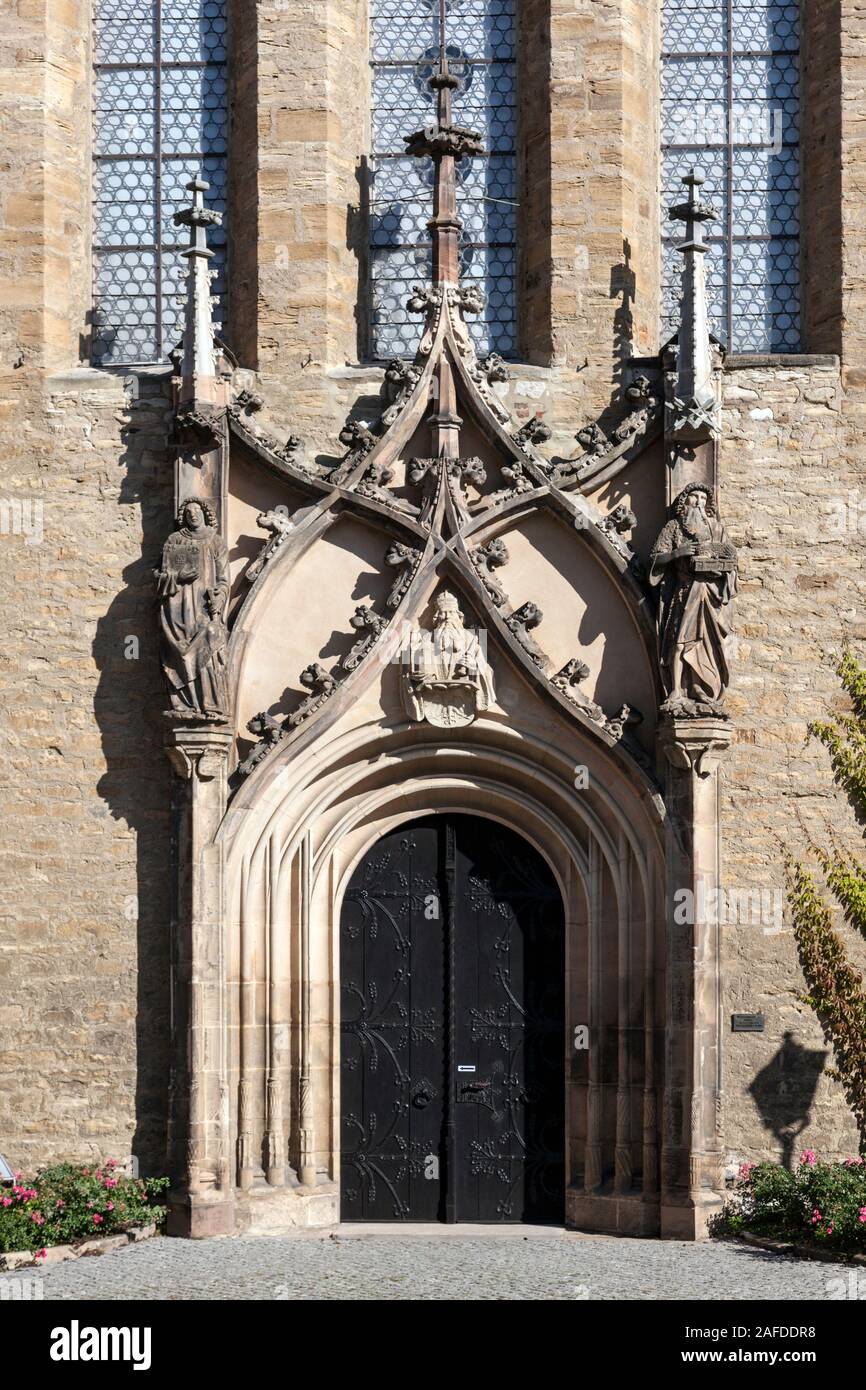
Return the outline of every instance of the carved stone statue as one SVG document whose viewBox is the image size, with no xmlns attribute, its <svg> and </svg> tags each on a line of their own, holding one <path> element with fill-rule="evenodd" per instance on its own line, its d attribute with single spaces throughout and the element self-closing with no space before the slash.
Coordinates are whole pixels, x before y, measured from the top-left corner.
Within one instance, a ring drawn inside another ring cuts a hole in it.
<svg viewBox="0 0 866 1390">
<path fill-rule="evenodd" d="M 732 607 L 737 585 L 737 554 L 717 516 L 710 489 L 701 483 L 685 487 L 672 505 L 673 515 L 661 531 L 651 554 L 649 583 L 661 586 L 658 627 L 661 670 L 667 696 L 662 711 L 681 717 L 724 714 L 721 702 L 730 680 L 726 649 L 732 622 Z"/>
<path fill-rule="evenodd" d="M 216 529 L 216 518 L 209 503 L 193 498 L 181 503 L 175 529 L 168 538 L 163 549 L 161 568 L 155 572 L 161 602 L 160 623 L 160 660 L 169 691 L 171 716 L 218 721 L 226 719 L 228 708 L 225 613 L 229 590 L 228 550 Z"/>
<path fill-rule="evenodd" d="M 460 727 L 470 724 L 478 713 L 487 710 L 495 698 L 493 675 L 485 657 L 477 630 L 466 629 L 456 596 L 445 590 L 436 597 L 433 631 L 429 632 L 416 627 L 410 634 L 404 657 L 403 691 L 405 707 L 411 718 L 418 722 L 426 721 L 438 727 Z"/>
</svg>

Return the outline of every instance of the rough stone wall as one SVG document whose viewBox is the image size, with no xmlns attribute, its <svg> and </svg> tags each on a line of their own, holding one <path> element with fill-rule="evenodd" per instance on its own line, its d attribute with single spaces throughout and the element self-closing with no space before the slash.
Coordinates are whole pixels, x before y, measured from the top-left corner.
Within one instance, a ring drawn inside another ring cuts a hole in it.
<svg viewBox="0 0 866 1390">
<path fill-rule="evenodd" d="M 42 383 L 24 370 L 34 391 L 5 417 L 0 462 L 0 499 L 25 503 L 17 535 L 5 511 L 0 539 L 3 706 L 0 950 L 0 1133 L 3 1150 L 21 1166 L 54 1158 L 138 1155 L 144 1170 L 162 1171 L 167 1080 L 168 962 L 169 776 L 157 717 L 160 699 L 151 573 L 171 518 L 171 478 L 165 455 L 166 399 L 158 377 L 129 380 L 80 369 Z"/>
<path fill-rule="evenodd" d="M 0 314 L 0 372 L 19 371 L 26 363 L 58 368 L 77 362 L 88 327 L 89 287 L 87 270 L 90 224 L 89 8 L 86 0 L 14 0 L 0 17 L 0 38 L 5 56 L 0 94 L 3 136 L 3 163 L 0 184 L 0 253 L 5 274 Z"/>
<path fill-rule="evenodd" d="M 722 907 L 725 996 L 723 1026 L 726 1074 L 725 1138 L 732 1154 L 752 1158 L 783 1151 L 786 1132 L 797 1152 L 808 1145 L 825 1154 L 856 1152 L 856 1131 L 838 1085 L 820 1074 L 826 1046 L 813 1012 L 795 997 L 805 986 L 784 902 L 784 850 L 802 851 L 808 837 L 826 841 L 829 830 L 862 856 L 862 840 L 846 802 L 833 791 L 827 755 L 819 745 L 805 742 L 808 721 L 845 703 L 832 667 L 847 640 L 862 652 L 866 634 L 862 462 L 848 444 L 838 359 L 801 359 L 784 366 L 751 365 L 743 358 L 725 376 L 724 438 L 720 464 L 722 514 L 741 556 L 732 685 L 728 702 L 737 729 L 726 770 L 722 820 L 725 897 Z M 763 1034 L 731 1033 L 732 1012 L 764 1012 L 767 1026 Z M 866 965 L 866 954 L 855 934 L 843 929 L 854 960 Z M 733 894 L 764 893 L 763 906 L 735 898 Z M 813 1082 L 816 1094 L 807 1126 L 798 1133 L 809 1109 Z"/>
</svg>

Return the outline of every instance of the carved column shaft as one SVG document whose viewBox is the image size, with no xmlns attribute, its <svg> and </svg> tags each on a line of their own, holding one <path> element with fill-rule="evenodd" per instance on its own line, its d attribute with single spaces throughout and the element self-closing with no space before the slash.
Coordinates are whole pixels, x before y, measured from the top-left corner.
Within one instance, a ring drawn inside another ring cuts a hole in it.
<svg viewBox="0 0 866 1390">
<path fill-rule="evenodd" d="M 166 750 L 178 779 L 174 801 L 177 857 L 172 990 L 175 1021 L 175 1042 L 182 1056 L 177 1071 L 185 1074 L 189 1094 L 180 1129 L 186 1130 L 186 1156 L 179 1199 L 188 1206 L 187 1218 L 190 1234 L 213 1234 L 234 1227 L 231 1215 L 226 1017 L 226 976 L 222 848 L 214 840 L 225 809 L 226 767 L 232 735 L 222 726 L 173 726 L 166 736 Z M 195 1210 L 198 1199 L 211 1206 L 209 1213 Z"/>
<path fill-rule="evenodd" d="M 267 1057 L 265 1099 L 265 1172 L 269 1186 L 282 1187 L 286 1181 L 287 1147 L 284 1123 L 284 1084 L 287 1062 L 289 1023 L 286 1006 L 287 979 L 288 971 L 285 958 L 289 946 L 288 917 L 289 887 L 286 873 L 281 866 L 277 843 L 272 842 L 269 848 L 268 865 L 268 912 L 266 950 L 266 1049 Z"/>
<path fill-rule="evenodd" d="M 631 899 L 630 864 L 625 837 L 621 834 L 619 846 L 619 870 L 617 926 L 618 996 L 616 1119 L 615 1150 L 615 1191 L 626 1192 L 631 1189 L 633 1176 L 632 1153 L 632 1076 L 630 1044 L 633 1024 L 632 976 L 633 925 L 630 907 Z"/>
<path fill-rule="evenodd" d="M 601 1064 L 603 1022 L 602 999 L 602 971 L 601 876 L 600 853 L 597 843 L 593 837 L 589 850 L 589 920 L 588 941 L 589 1019 L 590 1041 L 587 1095 L 587 1111 L 584 1180 L 585 1191 L 590 1194 L 596 1191 L 602 1180 L 602 1087 Z"/>
<path fill-rule="evenodd" d="M 659 733 L 668 773 L 667 998 L 665 1086 L 662 1160 L 662 1235 L 674 1238 L 699 1238 L 706 1235 L 707 1219 L 721 1208 L 723 1197 L 717 1189 L 722 1147 L 715 1120 L 721 1091 L 720 950 L 718 913 L 715 909 L 720 875 L 719 832 L 719 764 L 731 740 L 730 725 L 723 719 L 702 718 L 665 721 Z"/>
<path fill-rule="evenodd" d="M 300 1150 L 300 1180 L 303 1186 L 314 1186 L 316 1182 L 314 1104 L 312 1081 L 312 998 L 311 904 L 312 892 L 312 846 L 310 832 L 306 833 L 300 845 L 300 952 L 301 961 L 300 1024 L 300 1083 L 299 1106 Z"/>
<path fill-rule="evenodd" d="M 249 886 L 249 868 L 245 866 L 242 879 L 238 924 L 240 973 L 239 998 L 238 1066 L 239 1070 L 238 1105 L 237 1180 L 241 1190 L 248 1190 L 252 1185 L 255 1169 L 253 1154 L 253 1136 L 255 1119 L 253 1079 L 256 1029 L 255 1024 L 255 985 L 252 963 L 255 959 L 253 925 L 250 919 Z"/>
</svg>

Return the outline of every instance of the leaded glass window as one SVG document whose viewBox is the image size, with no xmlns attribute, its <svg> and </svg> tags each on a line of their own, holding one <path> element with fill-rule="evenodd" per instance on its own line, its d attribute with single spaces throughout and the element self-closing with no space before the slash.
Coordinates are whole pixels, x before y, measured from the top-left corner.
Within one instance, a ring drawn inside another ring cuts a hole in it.
<svg viewBox="0 0 866 1390">
<path fill-rule="evenodd" d="M 466 283 L 476 283 L 487 303 L 484 312 L 468 321 L 477 350 L 512 356 L 516 353 L 516 97 L 513 0 L 370 0 L 372 83 L 372 146 L 370 192 L 371 339 L 373 356 L 383 359 L 413 356 L 418 342 L 418 319 L 404 308 L 413 284 L 429 281 L 431 274 L 430 235 L 426 225 L 431 215 L 432 162 L 404 157 L 402 137 L 435 121 L 435 103 L 427 82 L 438 56 L 443 13 L 449 66 L 460 82 L 453 99 L 453 121 L 481 133 L 486 155 L 458 163 L 458 211 L 463 223 L 461 238 L 461 274 Z"/>
<path fill-rule="evenodd" d="M 94 149 L 93 264 L 94 268 L 93 359 L 97 365 L 161 362 L 178 343 L 182 332 L 182 293 L 186 262 L 178 253 L 187 240 L 171 219 L 175 211 L 190 203 L 185 184 L 199 174 L 210 183 L 207 205 L 224 211 L 226 174 L 225 0 L 94 0 Z M 225 227 L 211 230 L 208 241 L 214 250 L 214 292 L 219 302 L 225 294 Z"/>
<path fill-rule="evenodd" d="M 675 253 L 676 225 L 668 221 L 667 209 L 682 198 L 681 177 L 693 166 L 705 176 L 704 198 L 715 205 L 719 220 L 708 225 L 708 283 L 713 332 L 733 352 L 797 352 L 800 346 L 799 289 L 799 0 L 664 0 L 662 85 L 663 281 L 663 337 L 675 331 L 681 257 Z"/>
</svg>

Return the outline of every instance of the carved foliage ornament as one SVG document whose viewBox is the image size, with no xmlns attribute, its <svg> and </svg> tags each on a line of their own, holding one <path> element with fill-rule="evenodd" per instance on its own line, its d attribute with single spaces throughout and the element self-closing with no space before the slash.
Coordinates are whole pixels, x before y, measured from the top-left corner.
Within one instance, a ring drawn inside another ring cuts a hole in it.
<svg viewBox="0 0 866 1390">
<path fill-rule="evenodd" d="M 394 610 L 399 606 L 408 589 L 415 571 L 421 559 L 422 551 L 395 540 L 390 546 L 385 556 L 386 564 L 401 569 L 400 573 L 394 582 L 385 602 L 387 608 Z"/>
<path fill-rule="evenodd" d="M 286 512 L 278 508 L 265 512 L 259 513 L 256 519 L 259 527 L 269 533 L 268 538 L 258 555 L 246 569 L 245 578 L 252 583 L 256 579 L 282 546 L 294 528 L 292 520 Z"/>
<path fill-rule="evenodd" d="M 470 557 L 482 581 L 487 592 L 495 606 L 500 607 L 506 602 L 506 592 L 493 576 L 493 570 L 505 566 L 510 558 L 506 543 L 500 538 L 494 538 L 485 544 L 477 547 L 470 553 Z"/>
<path fill-rule="evenodd" d="M 537 666 L 543 670 L 547 667 L 549 659 L 531 635 L 532 630 L 539 626 L 543 618 L 542 610 L 533 602 L 526 602 L 512 614 L 505 618 L 505 623 L 518 642 Z"/>
</svg>

